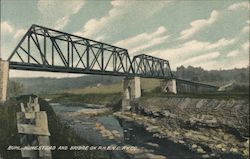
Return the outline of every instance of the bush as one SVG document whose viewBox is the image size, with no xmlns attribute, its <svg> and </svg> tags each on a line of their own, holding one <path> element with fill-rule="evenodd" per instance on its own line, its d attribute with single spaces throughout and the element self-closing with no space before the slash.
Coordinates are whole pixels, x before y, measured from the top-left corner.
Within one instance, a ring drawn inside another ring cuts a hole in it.
<svg viewBox="0 0 250 159">
<path fill-rule="evenodd" d="M 0 105 L 0 152 L 1 156 L 5 159 L 18 159 L 22 157 L 20 151 L 7 151 L 8 145 L 20 145 L 20 141 L 19 136 L 17 132 L 16 117 L 16 112 L 20 112 L 20 103 L 22 102 L 26 104 L 28 102 L 29 96 L 22 96 L 17 98 L 13 98 L 2 105 Z M 61 146 L 90 145 L 86 141 L 80 138 L 75 134 L 73 130 L 59 122 L 59 118 L 55 114 L 52 108 L 46 101 L 39 98 L 39 102 L 41 111 L 46 111 L 48 119 L 49 129 L 51 135 L 50 140 L 51 145 L 56 146 Z M 75 151 L 52 151 L 52 157 L 58 159 L 72 158 L 70 159 L 79 158 L 85 158 L 90 159 L 99 158 L 105 154 L 101 152 L 92 152 L 80 151 L 76 153 Z M 33 98 L 37 96 L 32 95 Z"/>
<path fill-rule="evenodd" d="M 154 89 L 152 89 L 151 93 L 162 93 L 162 90 L 160 86 L 155 87 Z"/>
</svg>

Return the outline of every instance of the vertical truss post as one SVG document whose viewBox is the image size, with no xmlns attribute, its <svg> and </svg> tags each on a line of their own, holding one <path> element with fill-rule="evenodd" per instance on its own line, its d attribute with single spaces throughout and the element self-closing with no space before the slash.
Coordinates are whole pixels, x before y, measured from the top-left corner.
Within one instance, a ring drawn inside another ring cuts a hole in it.
<svg viewBox="0 0 250 159">
<path fill-rule="evenodd" d="M 73 69 L 74 65 L 74 53 L 73 42 L 71 40 L 71 66 Z"/>
<path fill-rule="evenodd" d="M 28 47 L 27 45 L 28 49 L 28 55 L 27 53 L 28 59 L 28 63 L 30 63 L 30 53 L 31 55 L 30 48 L 30 35 L 28 35 L 28 45 L 27 43 Z"/>
<path fill-rule="evenodd" d="M 104 71 L 104 54 L 103 45 L 101 45 L 101 71 Z"/>
<path fill-rule="evenodd" d="M 86 58 L 87 56 L 86 63 L 87 63 L 86 68 L 88 71 L 90 68 L 90 66 L 89 61 L 90 63 L 89 58 L 89 45 L 87 45 L 86 52 Z"/>
<path fill-rule="evenodd" d="M 44 30 L 44 59 L 46 59 L 46 30 Z"/>
<path fill-rule="evenodd" d="M 70 48 L 69 37 L 67 35 L 67 55 L 68 67 L 70 67 Z"/>
<path fill-rule="evenodd" d="M 54 66 L 54 45 L 52 45 L 52 66 Z"/>
</svg>

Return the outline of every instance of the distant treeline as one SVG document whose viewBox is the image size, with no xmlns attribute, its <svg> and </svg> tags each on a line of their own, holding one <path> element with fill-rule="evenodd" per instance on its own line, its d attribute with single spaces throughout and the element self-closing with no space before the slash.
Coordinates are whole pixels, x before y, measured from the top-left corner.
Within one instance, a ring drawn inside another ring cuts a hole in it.
<svg viewBox="0 0 250 159">
<path fill-rule="evenodd" d="M 240 85 L 249 85 L 249 67 L 245 68 L 241 68 L 239 69 L 237 68 L 229 70 L 213 70 L 209 71 L 202 69 L 204 68 L 198 67 L 189 66 L 187 67 L 181 66 L 176 68 L 178 69 L 172 73 L 178 78 L 190 80 L 192 81 L 203 82 L 211 84 L 221 86 L 219 85 L 227 84 L 230 82 L 234 82 Z"/>
<path fill-rule="evenodd" d="M 122 81 L 122 77 L 111 76 L 91 75 L 84 75 L 86 76 L 71 78 L 46 78 L 42 77 L 38 78 L 11 78 L 10 84 L 15 84 L 19 83 L 18 88 L 20 87 L 24 90 L 22 91 L 24 94 L 29 93 L 55 93 L 62 90 L 78 88 L 82 88 L 90 86 L 96 86 L 100 84 L 105 85 L 113 84 Z M 213 70 L 209 71 L 205 70 L 200 67 L 196 67 L 188 66 L 189 67 L 179 66 L 176 71 L 173 71 L 174 76 L 183 79 L 211 84 L 219 86 L 233 82 L 237 83 L 239 85 L 249 86 L 249 67 L 245 68 L 238 69 L 224 70 Z M 13 87 L 16 88 L 18 87 Z"/>
<path fill-rule="evenodd" d="M 20 83 L 23 85 L 24 91 L 23 89 L 23 94 L 32 93 L 55 93 L 62 90 L 78 88 L 82 88 L 90 86 L 96 86 L 99 84 L 105 85 L 115 83 L 122 80 L 122 78 L 120 77 L 105 76 L 95 75 L 85 75 L 85 76 L 70 78 L 47 78 L 43 77 L 35 78 L 11 78 L 10 80 L 10 84 L 14 82 L 16 83 Z"/>
</svg>

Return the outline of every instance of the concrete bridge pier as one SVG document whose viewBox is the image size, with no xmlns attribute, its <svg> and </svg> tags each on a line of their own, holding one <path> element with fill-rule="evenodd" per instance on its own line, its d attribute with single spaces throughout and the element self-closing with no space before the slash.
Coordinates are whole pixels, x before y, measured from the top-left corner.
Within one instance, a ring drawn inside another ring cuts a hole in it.
<svg viewBox="0 0 250 159">
<path fill-rule="evenodd" d="M 7 89 L 9 74 L 9 62 L 7 61 L 3 61 L 5 60 L 0 59 L 0 103 L 4 103 L 7 99 Z"/>
<path fill-rule="evenodd" d="M 162 90 L 162 92 L 168 93 L 172 93 L 177 94 L 177 84 L 176 79 L 162 79 L 160 82 L 160 86 Z"/>
<path fill-rule="evenodd" d="M 123 92 L 122 107 L 122 111 L 128 111 L 131 107 L 133 101 L 141 97 L 141 84 L 140 77 L 127 77 L 123 79 Z"/>
</svg>

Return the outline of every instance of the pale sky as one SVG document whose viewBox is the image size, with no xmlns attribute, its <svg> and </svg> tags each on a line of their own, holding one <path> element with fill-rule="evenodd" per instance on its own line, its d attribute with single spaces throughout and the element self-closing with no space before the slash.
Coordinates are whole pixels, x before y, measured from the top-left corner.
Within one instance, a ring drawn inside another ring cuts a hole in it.
<svg viewBox="0 0 250 159">
<path fill-rule="evenodd" d="M 216 69 L 222 69 L 241 68 L 249 65 L 249 0 L 222 0 L 218 1 L 214 0 L 197 0 L 189 1 L 185 0 L 175 1 L 165 1 L 161 0 L 147 1 L 124 1 L 63 0 L 1 0 L 1 55 L 3 59 L 7 59 L 25 32 L 32 24 L 36 24 L 89 38 L 118 46 L 127 49 L 131 57 L 138 54 L 147 54 L 169 60 L 172 69 L 175 70 L 177 66 L 184 65 L 200 66 L 205 69 L 209 70 Z M 54 73 L 45 73 L 11 70 L 10 77 L 32 77 L 36 76 L 61 77 L 71 77 L 77 75 Z"/>
</svg>

